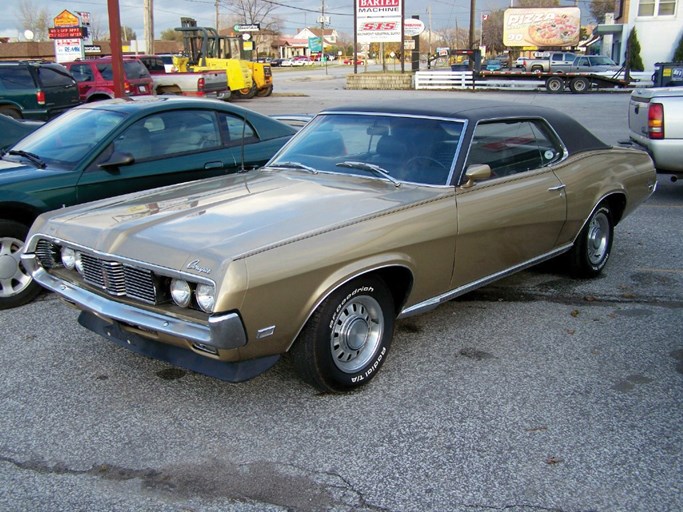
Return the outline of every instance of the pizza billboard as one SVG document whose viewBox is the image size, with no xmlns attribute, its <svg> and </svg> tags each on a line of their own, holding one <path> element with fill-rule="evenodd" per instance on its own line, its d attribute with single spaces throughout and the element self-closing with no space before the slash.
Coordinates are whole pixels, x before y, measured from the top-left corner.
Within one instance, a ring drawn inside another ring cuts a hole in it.
<svg viewBox="0 0 683 512">
<path fill-rule="evenodd" d="M 511 8 L 505 10 L 504 17 L 503 44 L 509 47 L 561 47 L 578 45 L 580 37 L 580 9 L 576 7 L 568 7 L 566 8 Z"/>
</svg>

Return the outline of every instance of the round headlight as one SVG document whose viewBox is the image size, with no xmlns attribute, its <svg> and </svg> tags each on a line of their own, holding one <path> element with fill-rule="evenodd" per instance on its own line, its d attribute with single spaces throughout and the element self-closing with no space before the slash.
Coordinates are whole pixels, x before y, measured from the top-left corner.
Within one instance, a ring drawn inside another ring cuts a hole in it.
<svg viewBox="0 0 683 512">
<path fill-rule="evenodd" d="M 179 306 L 184 307 L 188 307 L 191 301 L 192 291 L 190 285 L 186 281 L 177 279 L 172 279 L 170 287 L 170 290 L 173 301 Z"/>
<path fill-rule="evenodd" d="M 75 254 L 75 267 L 78 272 L 82 275 L 84 274 L 84 271 L 82 259 L 82 253 L 77 251 Z"/>
<path fill-rule="evenodd" d="M 207 313 L 212 313 L 215 305 L 215 294 L 213 285 L 203 284 L 199 284 L 196 288 L 195 294 L 197 303 L 202 310 Z"/>
<path fill-rule="evenodd" d="M 76 252 L 72 249 L 68 247 L 63 247 L 61 250 L 61 260 L 65 268 L 72 270 L 75 268 L 76 256 Z"/>
</svg>

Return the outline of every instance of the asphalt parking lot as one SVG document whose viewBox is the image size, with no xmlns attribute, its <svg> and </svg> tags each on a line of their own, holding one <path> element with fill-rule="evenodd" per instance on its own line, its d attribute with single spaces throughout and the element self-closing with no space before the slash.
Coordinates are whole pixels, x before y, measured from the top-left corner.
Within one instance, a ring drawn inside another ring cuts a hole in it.
<svg viewBox="0 0 683 512">
<path fill-rule="evenodd" d="M 683 510 L 683 263 L 683 184 L 661 176 L 655 196 L 617 227 L 611 259 L 601 278 L 587 281 L 570 279 L 554 266 L 532 269 L 445 304 L 433 312 L 399 322 L 391 353 L 381 372 L 367 387 L 347 395 L 321 394 L 300 382 L 287 359 L 253 381 L 232 385 L 132 354 L 79 327 L 76 313 L 50 294 L 16 310 L 0 311 L 2 326 L 0 444 L 0 509 L 11 511 L 494 511 L 674 511 Z M 444 95 L 462 102 L 472 95 L 552 106 L 568 111 L 612 145 L 627 138 L 626 117 L 627 93 L 549 95 L 544 93 L 372 91 L 347 91 L 339 68 L 275 74 L 276 94 L 241 103 L 263 113 L 312 113 L 334 104 Z"/>
</svg>

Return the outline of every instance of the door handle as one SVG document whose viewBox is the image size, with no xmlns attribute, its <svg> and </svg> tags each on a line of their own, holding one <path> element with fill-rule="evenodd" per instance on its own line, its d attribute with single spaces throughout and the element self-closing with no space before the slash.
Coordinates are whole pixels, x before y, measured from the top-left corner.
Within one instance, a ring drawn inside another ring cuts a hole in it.
<svg viewBox="0 0 683 512">
<path fill-rule="evenodd" d="M 549 188 L 548 191 L 554 191 L 563 190 L 567 187 L 566 186 L 565 184 L 560 184 L 562 185 L 559 185 L 552 187 Z"/>
<path fill-rule="evenodd" d="M 209 162 L 204 165 L 204 169 L 206 170 L 215 169 L 219 169 L 224 167 L 224 165 L 222 161 L 216 161 L 212 162 Z"/>
</svg>

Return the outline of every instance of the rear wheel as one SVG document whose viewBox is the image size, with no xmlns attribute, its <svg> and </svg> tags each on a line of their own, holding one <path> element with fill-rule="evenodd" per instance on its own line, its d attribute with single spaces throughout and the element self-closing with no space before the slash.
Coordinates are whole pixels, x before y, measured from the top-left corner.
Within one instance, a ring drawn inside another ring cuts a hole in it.
<svg viewBox="0 0 683 512">
<path fill-rule="evenodd" d="M 24 245 L 24 241 L 29 231 L 29 227 L 18 222 L 7 220 L 0 220 L 0 310 L 16 307 L 27 303 L 34 299 L 40 292 L 42 288 L 35 282 L 23 266 L 20 256 Z"/>
<path fill-rule="evenodd" d="M 549 77 L 546 81 L 546 89 L 551 93 L 559 93 L 564 91 L 565 85 L 563 79 L 558 77 Z"/>
<path fill-rule="evenodd" d="M 571 80 L 570 84 L 570 88 L 572 92 L 581 94 L 587 92 L 590 88 L 590 82 L 588 79 L 581 77 L 576 77 Z"/>
<path fill-rule="evenodd" d="M 0 113 L 1 115 L 5 115 L 14 119 L 22 119 L 22 117 L 21 112 L 17 109 L 13 107 L 7 106 L 0 106 Z"/>
<path fill-rule="evenodd" d="M 323 391 L 348 391 L 368 383 L 379 370 L 386 359 L 393 335 L 395 314 L 393 298 L 383 281 L 375 277 L 362 277 L 343 285 L 322 302 L 304 327 L 291 351 L 295 367 L 303 380 Z"/>
<path fill-rule="evenodd" d="M 577 277 L 594 277 L 600 274 L 607 263 L 611 250 L 613 239 L 613 216 L 609 207 L 603 202 L 593 213 L 577 238 L 572 249 L 568 254 L 570 272 Z"/>
</svg>

